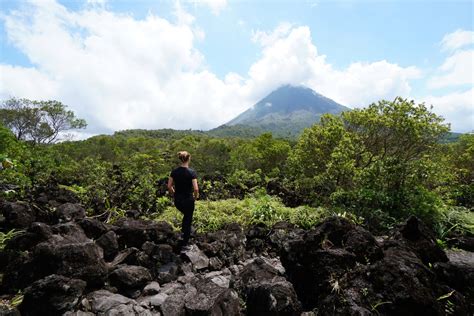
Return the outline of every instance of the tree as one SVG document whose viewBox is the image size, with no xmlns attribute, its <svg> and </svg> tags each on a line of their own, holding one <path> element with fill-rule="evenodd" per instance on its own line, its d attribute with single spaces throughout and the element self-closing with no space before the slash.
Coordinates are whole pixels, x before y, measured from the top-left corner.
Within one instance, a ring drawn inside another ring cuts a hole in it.
<svg viewBox="0 0 474 316">
<path fill-rule="evenodd" d="M 440 199 L 436 194 L 434 189 L 442 184 L 443 179 L 444 160 L 438 159 L 440 140 L 449 130 L 449 126 L 443 124 L 443 119 L 430 111 L 424 104 L 419 104 L 397 97 L 394 101 L 382 101 L 372 104 L 366 108 L 345 112 L 340 116 L 326 115 L 322 117 L 320 125 L 316 125 L 304 131 L 289 158 L 289 166 L 296 183 L 296 187 L 312 194 L 313 200 L 322 203 L 329 203 L 362 212 L 368 217 L 375 210 L 381 210 L 391 216 L 399 218 L 414 213 L 427 219 L 432 216 Z"/>
<path fill-rule="evenodd" d="M 0 108 L 0 123 L 9 128 L 18 140 L 27 140 L 37 144 L 52 143 L 58 140 L 58 136 L 63 132 L 72 129 L 81 129 L 87 126 L 85 120 L 76 118 L 73 111 L 67 110 L 67 106 L 58 101 L 51 100 L 49 101 L 35 101 L 24 99 L 12 98 L 3 102 Z"/>
<path fill-rule="evenodd" d="M 453 182 L 451 186 L 452 188 L 452 193 L 458 205 L 467 206 L 465 207 L 474 208 L 474 134 L 463 134 L 456 143 L 450 144 L 451 148 L 450 159 L 454 176 Z"/>
<path fill-rule="evenodd" d="M 264 133 L 252 140 L 245 140 L 234 148 L 231 153 L 231 157 L 232 165 L 235 170 L 244 170 L 255 171 L 260 168 L 264 175 L 269 175 L 275 170 L 281 169 L 285 163 L 290 150 L 290 146 L 287 141 L 273 138 L 272 133 Z"/>
</svg>

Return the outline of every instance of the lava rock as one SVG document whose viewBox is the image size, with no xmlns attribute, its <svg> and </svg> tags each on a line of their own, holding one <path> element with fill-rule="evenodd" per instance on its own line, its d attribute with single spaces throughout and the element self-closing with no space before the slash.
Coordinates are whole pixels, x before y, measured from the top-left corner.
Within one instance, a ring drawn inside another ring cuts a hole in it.
<svg viewBox="0 0 474 316">
<path fill-rule="evenodd" d="M 34 281 L 38 279 L 34 264 L 32 263 L 31 254 L 30 252 L 26 252 L 13 250 L 5 250 L 0 253 L 1 262 L 3 275 L 2 280 L 1 289 L 3 293 L 8 293 L 13 294 L 29 285 Z"/>
<path fill-rule="evenodd" d="M 421 259 L 424 264 L 428 265 L 437 262 L 447 262 L 448 259 L 445 253 L 438 245 L 434 236 L 434 233 L 421 221 L 416 216 L 412 216 L 395 231 L 393 239 L 401 241 L 413 250 L 417 256 Z"/>
<path fill-rule="evenodd" d="M 31 233 L 33 233 L 37 235 L 40 240 L 46 240 L 50 238 L 53 234 L 52 230 L 50 226 L 44 223 L 40 222 L 35 222 L 30 225 L 30 226 L 27 231 Z"/>
<path fill-rule="evenodd" d="M 441 280 L 450 287 L 456 290 L 464 295 L 468 304 L 470 309 L 470 313 L 474 314 L 474 255 L 473 253 L 461 250 L 447 252 L 450 261 L 445 263 L 443 262 L 434 264 L 433 266 L 437 276 Z"/>
<path fill-rule="evenodd" d="M 24 297 L 22 302 L 19 307 L 20 312 L 25 316 L 34 315 L 42 316 L 45 315 L 62 315 L 63 313 L 72 309 L 76 306 L 86 286 L 86 282 L 78 279 L 72 279 L 57 275 L 51 275 L 35 282 L 29 287 L 25 289 Z"/>
<path fill-rule="evenodd" d="M 96 219 L 90 218 L 85 218 L 79 221 L 78 222 L 78 223 L 84 231 L 88 238 L 95 239 L 99 238 L 101 236 L 107 232 L 108 230 L 105 224 L 100 221 Z"/>
<path fill-rule="evenodd" d="M 448 242 L 449 247 L 455 247 L 459 249 L 462 249 L 467 251 L 474 252 L 474 236 L 457 236 L 455 237 L 449 238 L 447 242 Z"/>
<path fill-rule="evenodd" d="M 223 288 L 211 282 L 204 280 L 199 280 L 194 286 L 197 291 L 188 293 L 185 298 L 185 307 L 187 315 L 240 315 L 239 306 L 239 301 L 238 296 L 229 289 Z"/>
<path fill-rule="evenodd" d="M 123 248 L 130 247 L 134 247 L 141 248 L 144 242 L 149 241 L 157 243 L 167 242 L 175 236 L 171 225 L 165 222 L 159 222 L 121 218 L 115 223 L 117 227 L 115 229 L 116 234 L 119 236 L 119 243 Z"/>
<path fill-rule="evenodd" d="M 177 279 L 178 277 L 179 266 L 174 262 L 171 262 L 166 264 L 159 267 L 157 271 L 157 279 L 160 284 L 163 284 L 171 282 Z"/>
<path fill-rule="evenodd" d="M 195 270 L 201 270 L 207 268 L 209 265 L 209 258 L 196 246 L 198 245 L 192 245 L 189 250 L 184 251 L 182 252 L 182 256 L 191 262 L 192 265 Z"/>
<path fill-rule="evenodd" d="M 112 293 L 106 290 L 100 290 L 93 292 L 88 295 L 88 300 L 90 304 L 92 312 L 96 315 L 132 315 L 149 316 L 153 315 L 151 312 L 143 307 L 136 301 L 121 295 Z"/>
<path fill-rule="evenodd" d="M 55 225 L 51 227 L 53 234 L 49 239 L 49 241 L 63 244 L 91 242 L 91 241 L 85 234 L 81 227 L 74 223 L 70 222 Z"/>
<path fill-rule="evenodd" d="M 0 315 L 5 316 L 21 316 L 20 312 L 15 308 L 9 308 L 8 306 L 4 305 L 0 305 Z"/>
<path fill-rule="evenodd" d="M 131 290 L 142 290 L 147 283 L 153 279 L 148 269 L 140 266 L 130 266 L 127 265 L 119 267 L 110 274 L 109 279 L 112 285 L 117 287 L 120 291 L 127 292 Z"/>
<path fill-rule="evenodd" d="M 105 234 L 95 241 L 97 245 L 98 245 L 103 249 L 104 257 L 105 261 L 109 261 L 111 260 L 117 255 L 119 247 L 117 237 L 115 233 L 116 232 L 110 231 Z"/>
<path fill-rule="evenodd" d="M 301 304 L 298 300 L 297 296 L 292 284 L 285 280 L 279 280 L 281 281 L 271 282 L 266 281 L 261 283 L 255 283 L 248 287 L 246 297 L 247 297 L 246 304 L 247 307 L 246 314 L 250 316 L 255 315 L 255 316 L 292 315 L 296 316 L 301 314 Z"/>
<path fill-rule="evenodd" d="M 65 203 L 59 206 L 58 206 L 55 212 L 56 219 L 60 222 L 67 222 L 77 220 L 84 219 L 86 214 L 84 207 L 79 204 L 67 203 Z"/>
<path fill-rule="evenodd" d="M 298 296 L 302 302 L 304 307 L 310 309 L 316 306 L 320 298 L 332 290 L 331 283 L 333 278 L 337 278 L 356 265 L 356 256 L 352 253 L 344 249 L 318 249 L 312 246 L 311 239 L 298 242 L 293 244 L 288 252 L 283 254 L 282 259 L 282 263 L 288 274 L 288 280 L 294 284 Z"/>
<path fill-rule="evenodd" d="M 156 294 L 160 291 L 160 287 L 161 288 L 159 283 L 155 281 L 152 281 L 144 287 L 143 292 L 144 295 L 152 295 Z"/>
<path fill-rule="evenodd" d="M 27 228 L 36 220 L 35 214 L 28 204 L 26 202 L 22 202 L 4 202 L 0 205 L 2 213 L 5 219 L 4 225 L 7 229 L 16 228 Z"/>
<path fill-rule="evenodd" d="M 23 232 L 19 234 L 8 240 L 5 246 L 5 249 L 13 249 L 21 251 L 24 251 L 28 250 L 32 248 L 40 242 L 42 241 L 38 236 L 38 235 L 33 233 L 27 232 Z"/>
<path fill-rule="evenodd" d="M 83 279 L 87 282 L 89 286 L 101 286 L 107 275 L 108 271 L 107 267 L 103 259 L 102 249 L 93 242 L 63 243 L 60 241 L 49 241 L 38 244 L 34 250 L 33 255 L 33 263 L 38 275 L 58 274 L 70 277 Z"/>
</svg>

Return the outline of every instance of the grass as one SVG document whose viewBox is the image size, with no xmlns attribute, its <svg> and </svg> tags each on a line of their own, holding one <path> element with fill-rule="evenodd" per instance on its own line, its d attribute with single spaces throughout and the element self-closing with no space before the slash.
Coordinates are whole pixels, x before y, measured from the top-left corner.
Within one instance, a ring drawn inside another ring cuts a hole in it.
<svg viewBox="0 0 474 316">
<path fill-rule="evenodd" d="M 261 223 L 270 226 L 279 221 L 287 221 L 303 228 L 309 229 L 331 214 L 325 208 L 314 208 L 306 206 L 302 206 L 295 208 L 286 207 L 278 198 L 267 195 L 254 195 L 241 200 L 237 199 L 230 199 L 215 201 L 197 201 L 193 219 L 193 226 L 200 232 L 216 231 L 222 228 L 229 223 L 235 222 L 244 227 L 254 224 Z M 180 228 L 182 217 L 181 213 L 173 206 L 165 208 L 163 213 L 153 216 L 153 219 L 167 221 L 177 229 Z"/>
<path fill-rule="evenodd" d="M 7 242 L 14 237 L 22 233 L 23 233 L 23 231 L 14 229 L 12 229 L 7 232 L 0 232 L 0 250 L 3 250 L 6 245 Z"/>
</svg>

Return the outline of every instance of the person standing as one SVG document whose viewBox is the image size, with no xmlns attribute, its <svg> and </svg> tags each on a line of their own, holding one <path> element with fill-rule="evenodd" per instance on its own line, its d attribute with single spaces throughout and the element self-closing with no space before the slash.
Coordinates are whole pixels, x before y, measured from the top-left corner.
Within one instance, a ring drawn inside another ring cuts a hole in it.
<svg viewBox="0 0 474 316">
<path fill-rule="evenodd" d="M 189 247 L 188 244 L 191 232 L 191 227 L 193 215 L 195 207 L 195 200 L 199 198 L 199 190 L 197 180 L 197 175 L 195 171 L 189 167 L 191 156 L 187 151 L 180 151 L 178 154 L 178 158 L 182 164 L 178 167 L 173 169 L 168 180 L 168 190 L 170 194 L 174 199 L 174 203 L 177 209 L 183 214 L 182 227 L 182 235 L 181 248 L 184 250 Z"/>
</svg>

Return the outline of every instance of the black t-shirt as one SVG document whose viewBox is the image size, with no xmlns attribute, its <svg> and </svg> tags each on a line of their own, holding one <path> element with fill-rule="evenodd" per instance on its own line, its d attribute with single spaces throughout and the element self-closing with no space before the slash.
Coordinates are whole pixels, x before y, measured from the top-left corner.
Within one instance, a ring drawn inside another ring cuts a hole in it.
<svg viewBox="0 0 474 316">
<path fill-rule="evenodd" d="M 172 171 L 170 175 L 173 179 L 175 187 L 175 195 L 182 196 L 187 196 L 192 195 L 193 191 L 193 187 L 192 182 L 193 179 L 197 179 L 197 174 L 193 169 L 179 166 Z"/>
</svg>

